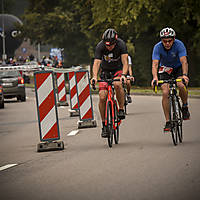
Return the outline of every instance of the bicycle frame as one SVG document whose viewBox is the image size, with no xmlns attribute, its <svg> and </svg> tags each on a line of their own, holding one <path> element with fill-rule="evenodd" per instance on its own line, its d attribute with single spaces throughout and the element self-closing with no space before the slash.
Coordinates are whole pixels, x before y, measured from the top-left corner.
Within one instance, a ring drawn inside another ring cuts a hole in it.
<svg viewBox="0 0 200 200">
<path fill-rule="evenodd" d="M 108 92 L 106 104 L 106 110 L 107 110 L 107 106 L 109 101 L 111 103 L 112 111 L 112 122 L 114 130 L 116 130 L 117 127 L 115 126 L 114 111 L 114 104 L 116 104 L 117 110 L 119 110 L 116 100 L 114 98 L 114 86 L 112 85 L 112 81 L 108 82 Z M 105 114 L 105 124 L 107 127 L 107 112 Z M 121 123 L 121 119 L 118 123 L 119 126 Z"/>
</svg>

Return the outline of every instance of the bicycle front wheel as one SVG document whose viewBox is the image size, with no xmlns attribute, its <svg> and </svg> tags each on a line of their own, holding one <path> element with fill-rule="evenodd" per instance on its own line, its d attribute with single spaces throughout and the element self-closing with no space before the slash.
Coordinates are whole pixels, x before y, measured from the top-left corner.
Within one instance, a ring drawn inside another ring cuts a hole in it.
<svg viewBox="0 0 200 200">
<path fill-rule="evenodd" d="M 178 95 L 176 98 L 176 108 L 178 120 L 178 134 L 179 142 L 182 143 L 183 139 L 183 133 L 182 124 L 183 120 L 182 115 L 181 107 Z"/>
<path fill-rule="evenodd" d="M 113 136 L 114 132 L 112 120 L 112 109 L 111 102 L 108 102 L 107 105 L 107 129 L 109 134 L 108 137 L 108 145 L 111 149 L 113 142 Z"/>
<path fill-rule="evenodd" d="M 118 111 L 117 106 L 115 101 L 114 106 L 114 121 L 115 125 L 114 136 L 115 144 L 118 144 L 119 140 L 119 124 L 120 118 L 119 120 L 117 113 L 118 115 Z"/>
<path fill-rule="evenodd" d="M 170 106 L 169 115 L 171 126 L 171 132 L 173 143 L 176 146 L 178 143 L 178 121 L 176 111 L 175 100 L 173 96 L 171 97 L 170 98 Z"/>
</svg>

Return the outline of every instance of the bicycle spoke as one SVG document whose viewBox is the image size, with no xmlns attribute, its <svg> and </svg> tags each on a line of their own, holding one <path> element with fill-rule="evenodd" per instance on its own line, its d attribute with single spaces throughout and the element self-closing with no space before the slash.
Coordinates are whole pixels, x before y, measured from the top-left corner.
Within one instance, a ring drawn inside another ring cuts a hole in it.
<svg viewBox="0 0 200 200">
<path fill-rule="evenodd" d="M 117 109 L 117 105 L 115 103 L 114 106 L 114 120 L 116 129 L 114 131 L 114 136 L 115 144 L 118 144 L 119 140 L 119 126 L 118 122 L 119 120 L 117 116 L 117 111 L 118 113 Z"/>
<path fill-rule="evenodd" d="M 178 112 L 177 110 L 178 118 L 178 134 L 179 142 L 182 143 L 183 139 L 183 135 L 182 124 L 183 118 L 182 120 L 182 115 L 180 103 L 178 98 L 177 96 L 176 100 L 178 104 L 178 109 L 177 107 Z"/>
<path fill-rule="evenodd" d="M 178 141 L 177 134 L 177 124 L 175 120 L 176 113 L 175 112 L 175 106 L 173 97 L 170 97 L 170 111 L 169 115 L 171 124 L 171 132 L 173 143 L 175 146 L 176 146 L 178 142 L 177 139 Z"/>
<path fill-rule="evenodd" d="M 109 133 L 108 140 L 108 144 L 110 148 L 112 147 L 113 139 L 114 129 L 113 131 L 112 116 L 112 109 L 110 101 L 107 106 L 107 129 Z"/>
</svg>

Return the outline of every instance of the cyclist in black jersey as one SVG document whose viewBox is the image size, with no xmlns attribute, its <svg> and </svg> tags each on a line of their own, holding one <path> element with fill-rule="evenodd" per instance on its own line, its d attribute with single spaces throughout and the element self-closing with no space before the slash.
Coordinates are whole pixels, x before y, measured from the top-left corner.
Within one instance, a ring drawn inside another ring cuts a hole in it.
<svg viewBox="0 0 200 200">
<path fill-rule="evenodd" d="M 114 85 L 116 93 L 116 97 L 118 101 L 119 105 L 119 111 L 118 116 L 121 120 L 125 118 L 124 108 L 123 110 L 124 104 L 124 91 L 122 85 L 122 80 L 123 78 L 126 84 L 126 77 L 125 77 L 128 71 L 128 55 L 127 48 L 125 43 L 122 39 L 118 38 L 117 32 L 113 29 L 107 29 L 104 33 L 101 41 L 97 44 L 95 52 L 95 57 L 93 67 L 93 77 L 91 81 L 92 84 L 93 80 L 97 83 L 97 78 L 100 67 L 101 69 L 100 79 L 110 78 L 114 76 L 117 79 L 121 78 L 121 82 L 114 82 Z M 100 82 L 99 85 L 99 108 L 102 121 L 103 128 L 102 129 L 102 137 L 107 137 L 108 133 L 105 126 L 105 113 L 107 94 L 108 94 L 107 89 L 107 83 L 103 82 Z"/>
</svg>

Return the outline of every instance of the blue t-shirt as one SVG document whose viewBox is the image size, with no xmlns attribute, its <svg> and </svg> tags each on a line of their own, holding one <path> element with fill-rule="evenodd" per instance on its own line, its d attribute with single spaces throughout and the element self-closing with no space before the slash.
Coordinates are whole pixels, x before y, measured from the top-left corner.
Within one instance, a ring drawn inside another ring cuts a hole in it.
<svg viewBox="0 0 200 200">
<path fill-rule="evenodd" d="M 183 43 L 183 42 L 179 41 L 181 40 L 175 39 L 175 40 L 170 50 L 166 50 L 163 45 L 161 41 L 154 46 L 152 56 L 152 60 L 158 60 L 160 61 L 159 65 L 168 67 L 177 68 L 181 66 L 180 58 L 183 56 L 187 56 L 187 52 L 185 47 Z"/>
</svg>

